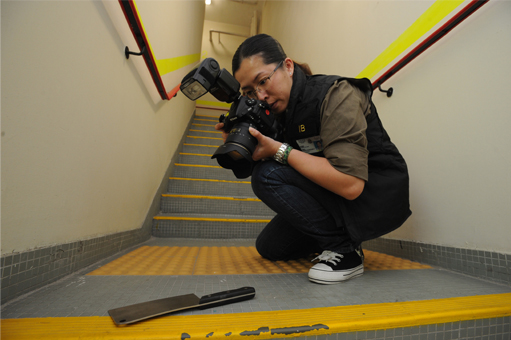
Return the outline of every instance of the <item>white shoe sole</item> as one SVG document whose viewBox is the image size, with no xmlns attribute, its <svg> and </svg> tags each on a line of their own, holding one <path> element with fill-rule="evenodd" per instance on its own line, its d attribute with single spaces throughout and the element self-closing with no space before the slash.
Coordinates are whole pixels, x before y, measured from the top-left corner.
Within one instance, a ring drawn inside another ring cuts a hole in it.
<svg viewBox="0 0 511 340">
<path fill-rule="evenodd" d="M 308 276 L 310 281 L 317 283 L 324 284 L 335 284 L 363 275 L 364 269 L 363 263 L 362 264 L 354 268 L 348 270 L 336 271 L 331 271 L 323 270 L 316 268 L 312 267 L 309 272 Z"/>
</svg>

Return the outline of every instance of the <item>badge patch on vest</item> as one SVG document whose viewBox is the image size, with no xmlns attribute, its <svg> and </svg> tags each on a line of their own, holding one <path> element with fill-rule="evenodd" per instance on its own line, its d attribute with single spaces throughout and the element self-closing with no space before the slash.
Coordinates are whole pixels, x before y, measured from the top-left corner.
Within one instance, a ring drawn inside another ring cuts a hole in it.
<svg viewBox="0 0 511 340">
<path fill-rule="evenodd" d="M 296 141 L 302 151 L 308 153 L 308 154 L 312 154 L 323 151 L 323 147 L 322 142 L 320 136 L 313 136 L 315 137 L 303 138 L 305 139 L 300 139 Z"/>
</svg>

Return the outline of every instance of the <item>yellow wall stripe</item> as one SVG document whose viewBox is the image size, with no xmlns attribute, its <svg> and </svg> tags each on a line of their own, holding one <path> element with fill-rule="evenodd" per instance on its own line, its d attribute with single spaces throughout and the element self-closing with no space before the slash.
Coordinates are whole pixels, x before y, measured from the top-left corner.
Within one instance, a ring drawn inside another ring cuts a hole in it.
<svg viewBox="0 0 511 340">
<path fill-rule="evenodd" d="M 366 77 L 370 79 L 377 74 L 429 31 L 457 7 L 466 0 L 438 0 L 427 10 L 406 30 L 359 74 L 357 77 L 362 78 Z"/>
<path fill-rule="evenodd" d="M 116 326 L 110 317 L 76 317 L 4 319 L 1 326 L 2 339 L 53 339 L 165 339 L 180 340 L 184 337 L 193 339 L 218 338 L 236 340 L 280 338 L 294 336 L 313 336 L 338 333 L 397 328 L 480 319 L 506 317 L 511 315 L 511 294 L 500 294 L 417 301 L 320 308 L 262 312 L 200 315 L 173 315 L 155 318 L 128 326 Z"/>
<path fill-rule="evenodd" d="M 160 75 L 163 75 L 169 73 L 186 66 L 200 61 L 200 53 L 194 54 L 165 59 L 156 60 L 156 64 Z"/>
<path fill-rule="evenodd" d="M 231 105 L 231 104 L 226 103 L 222 102 L 208 101 L 201 100 L 197 100 L 196 103 L 199 105 L 203 105 L 217 107 L 225 108 L 229 109 Z"/>
</svg>

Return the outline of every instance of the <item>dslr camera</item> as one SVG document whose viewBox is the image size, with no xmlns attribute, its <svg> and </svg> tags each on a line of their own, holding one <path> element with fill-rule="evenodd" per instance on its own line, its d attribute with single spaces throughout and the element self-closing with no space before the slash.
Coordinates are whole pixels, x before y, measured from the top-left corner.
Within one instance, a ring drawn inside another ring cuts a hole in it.
<svg viewBox="0 0 511 340">
<path fill-rule="evenodd" d="M 194 100 L 209 92 L 218 100 L 232 104 L 227 114 L 222 114 L 218 120 L 224 124 L 224 130 L 229 134 L 224 144 L 217 149 L 212 157 L 217 159 L 218 164 L 224 168 L 231 169 L 237 178 L 246 178 L 251 175 L 255 163 L 251 157 L 257 145 L 257 140 L 249 132 L 250 126 L 256 129 L 264 135 L 276 140 L 280 139 L 281 129 L 267 103 L 254 99 L 242 96 L 239 91 L 240 85 L 236 79 L 225 69 L 221 69 L 216 60 L 212 58 L 207 58 L 185 76 L 181 83 L 180 89 L 189 99 Z"/>
</svg>

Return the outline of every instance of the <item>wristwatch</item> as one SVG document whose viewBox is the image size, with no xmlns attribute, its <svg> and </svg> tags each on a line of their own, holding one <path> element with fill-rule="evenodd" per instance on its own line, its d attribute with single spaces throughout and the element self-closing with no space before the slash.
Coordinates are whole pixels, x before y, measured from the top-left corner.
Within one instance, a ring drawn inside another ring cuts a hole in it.
<svg viewBox="0 0 511 340">
<path fill-rule="evenodd" d="M 279 148 L 277 152 L 273 157 L 273 159 L 282 164 L 287 164 L 287 161 L 289 154 L 293 148 L 289 145 L 285 143 L 283 143 Z"/>
</svg>

